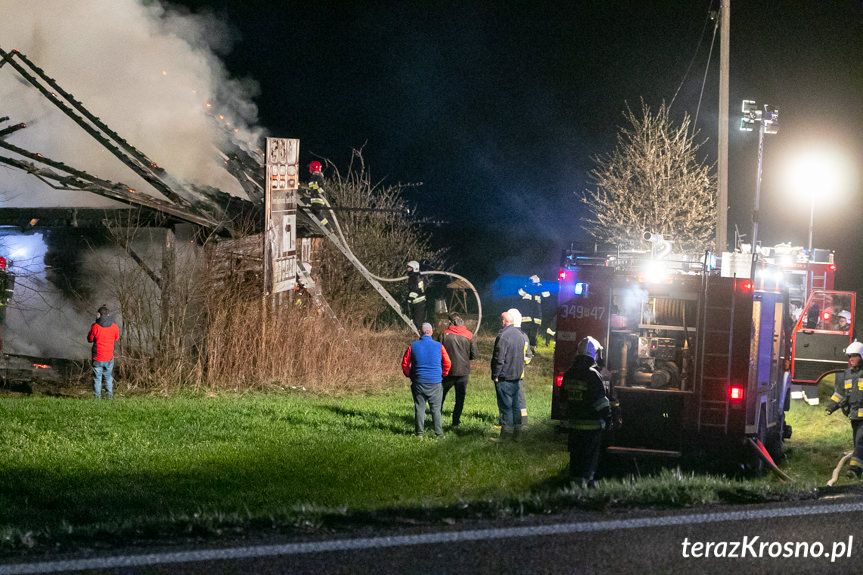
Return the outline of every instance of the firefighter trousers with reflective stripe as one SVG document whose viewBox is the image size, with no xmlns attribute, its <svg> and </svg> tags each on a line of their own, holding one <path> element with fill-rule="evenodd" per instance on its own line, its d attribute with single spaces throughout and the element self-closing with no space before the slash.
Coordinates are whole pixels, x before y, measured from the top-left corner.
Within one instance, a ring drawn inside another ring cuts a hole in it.
<svg viewBox="0 0 863 575">
<path fill-rule="evenodd" d="M 852 431 L 854 444 L 854 451 L 849 463 L 849 466 L 860 475 L 863 471 L 863 420 L 859 419 L 855 420 L 851 420 Z"/>
<path fill-rule="evenodd" d="M 569 429 L 568 446 L 570 454 L 570 466 L 569 470 L 570 478 L 574 481 L 592 481 L 597 470 L 602 441 L 603 431 L 600 427 L 596 429 Z"/>
</svg>

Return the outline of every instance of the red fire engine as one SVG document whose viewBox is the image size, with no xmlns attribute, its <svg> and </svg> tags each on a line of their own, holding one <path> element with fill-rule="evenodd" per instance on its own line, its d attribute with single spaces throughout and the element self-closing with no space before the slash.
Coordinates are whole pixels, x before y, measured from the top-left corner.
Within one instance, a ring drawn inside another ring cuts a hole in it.
<svg viewBox="0 0 863 575">
<path fill-rule="evenodd" d="M 677 455 L 691 449 L 725 449 L 750 460 L 750 439 L 760 441 L 774 457 L 781 454 L 784 439 L 790 437 L 791 429 L 785 425 L 785 412 L 790 406 L 791 375 L 787 369 L 793 324 L 787 288 L 782 284 L 755 286 L 752 279 L 742 278 L 711 265 L 708 257 L 690 258 L 655 249 L 650 253 L 586 254 L 568 250 L 559 273 L 559 299 L 551 419 L 565 419 L 565 403 L 561 387 L 563 374 L 574 360 L 578 341 L 589 334 L 600 341 L 606 350 L 606 373 L 619 398 L 624 425 L 612 435 L 609 451 Z M 759 265 L 759 272 L 776 267 L 765 262 Z"/>
<path fill-rule="evenodd" d="M 763 259 L 773 266 L 774 281 L 780 281 L 788 286 L 790 309 L 795 322 L 792 332 L 792 359 L 791 364 L 792 398 L 805 400 L 811 404 L 818 404 L 817 384 L 819 380 L 832 371 L 844 369 L 848 365 L 844 350 L 854 339 L 854 327 L 856 296 L 855 292 L 834 290 L 834 281 L 836 269 L 833 250 L 813 249 L 811 256 L 801 247 L 795 247 L 790 244 L 780 244 L 760 250 Z M 771 270 L 764 270 L 758 281 L 770 280 Z"/>
</svg>

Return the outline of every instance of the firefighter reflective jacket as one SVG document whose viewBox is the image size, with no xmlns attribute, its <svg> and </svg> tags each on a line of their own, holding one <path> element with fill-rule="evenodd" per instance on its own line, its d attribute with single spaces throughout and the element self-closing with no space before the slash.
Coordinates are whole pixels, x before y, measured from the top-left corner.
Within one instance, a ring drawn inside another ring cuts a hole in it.
<svg viewBox="0 0 863 575">
<path fill-rule="evenodd" d="M 860 377 L 863 372 L 859 369 L 848 368 L 841 374 L 837 374 L 835 379 L 834 392 L 827 402 L 826 409 L 830 414 L 840 408 L 848 415 L 851 420 L 863 420 L 863 378 Z"/>
<path fill-rule="evenodd" d="M 411 304 L 416 304 L 425 301 L 424 282 L 420 273 L 418 272 L 408 272 L 408 289 L 410 290 L 408 296 L 408 302 Z"/>
<path fill-rule="evenodd" d="M 520 309 L 522 316 L 522 321 L 523 325 L 532 323 L 540 326 L 542 322 L 542 299 L 550 297 L 551 293 L 540 284 L 529 284 L 517 290 L 522 302 Z"/>
<path fill-rule="evenodd" d="M 594 360 L 588 356 L 579 355 L 573 364 L 563 376 L 563 390 L 566 400 L 567 418 L 565 424 L 569 429 L 584 430 L 596 430 L 605 429 L 611 421 L 611 408 L 610 403 L 603 380 Z"/>
</svg>

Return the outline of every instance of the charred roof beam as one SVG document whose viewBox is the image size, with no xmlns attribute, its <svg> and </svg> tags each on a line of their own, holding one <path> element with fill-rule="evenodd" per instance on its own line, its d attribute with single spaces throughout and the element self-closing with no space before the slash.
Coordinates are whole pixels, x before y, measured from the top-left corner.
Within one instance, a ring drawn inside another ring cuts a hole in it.
<svg viewBox="0 0 863 575">
<path fill-rule="evenodd" d="M 183 206 L 191 208 L 190 202 L 179 193 L 178 189 L 184 189 L 168 173 L 112 130 L 97 117 L 91 113 L 69 93 L 59 86 L 55 80 L 46 74 L 23 54 L 16 50 L 7 52 L 0 48 L 0 56 L 4 63 L 9 63 L 24 79 L 38 90 L 59 109 L 104 146 L 114 155 L 166 197 Z M 22 63 L 33 73 L 28 72 Z M 51 90 L 45 87 L 43 81 Z M 17 62 L 14 57 L 22 62 Z"/>
</svg>

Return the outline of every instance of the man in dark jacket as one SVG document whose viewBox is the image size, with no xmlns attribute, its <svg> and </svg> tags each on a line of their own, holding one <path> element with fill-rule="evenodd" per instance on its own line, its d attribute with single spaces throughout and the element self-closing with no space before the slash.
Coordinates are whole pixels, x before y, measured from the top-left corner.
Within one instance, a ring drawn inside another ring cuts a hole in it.
<svg viewBox="0 0 863 575">
<path fill-rule="evenodd" d="M 588 336 L 578 343 L 576 359 L 564 375 L 562 384 L 567 406 L 567 417 L 565 425 L 569 430 L 568 447 L 570 454 L 570 476 L 573 481 L 580 481 L 583 487 L 594 488 L 594 476 L 598 465 L 603 431 L 611 426 L 611 405 L 596 360 L 602 348 L 598 341 L 592 337 Z"/>
<path fill-rule="evenodd" d="M 519 380 L 523 377 L 524 369 L 524 339 L 520 330 L 513 325 L 512 315 L 507 311 L 501 314 L 502 328 L 495 341 L 491 364 L 491 377 L 495 384 L 498 405 L 501 417 L 502 428 L 499 440 L 512 439 L 518 442 L 521 432 L 521 415 L 518 405 L 518 392 Z"/>
<path fill-rule="evenodd" d="M 413 342 L 407 349 L 402 360 L 403 374 L 411 379 L 411 390 L 414 401 L 415 413 L 415 434 L 422 441 L 424 431 L 425 415 L 427 402 L 432 414 L 435 435 L 439 438 L 443 437 L 441 417 L 442 389 L 442 377 L 447 375 L 451 366 L 451 362 L 447 352 L 441 343 L 434 341 L 431 336 L 433 329 L 430 323 L 423 323 L 421 327 L 422 333 L 420 340 Z"/>
<path fill-rule="evenodd" d="M 829 415 L 840 408 L 850 418 L 854 447 L 854 451 L 849 463 L 849 471 L 847 476 L 852 479 L 860 479 L 863 474 L 863 376 L 863 360 L 861 356 L 863 352 L 863 343 L 853 341 L 846 349 L 849 366 L 842 374 L 836 374 L 833 394 L 827 402 L 825 414 Z"/>
<path fill-rule="evenodd" d="M 92 344 L 92 352 L 95 398 L 101 398 L 102 380 L 104 379 L 108 400 L 113 398 L 114 343 L 119 339 L 119 327 L 112 321 L 108 307 L 103 305 L 98 309 L 96 321 L 92 324 L 86 340 Z"/>
<path fill-rule="evenodd" d="M 521 331 L 525 344 L 524 352 L 525 356 L 525 366 L 529 365 L 533 357 L 528 337 L 522 328 L 522 316 L 519 310 L 511 307 L 508 311 L 513 319 L 513 325 Z M 523 427 L 528 425 L 528 415 L 526 407 L 526 398 L 524 388 L 524 375 L 519 382 L 518 405 L 521 415 Z"/>
<path fill-rule="evenodd" d="M 464 325 L 463 319 L 457 315 L 450 315 L 450 327 L 442 333 L 441 342 L 451 360 L 451 367 L 448 374 L 443 379 L 443 395 L 442 404 L 445 400 L 448 392 L 451 388 L 455 387 L 455 404 L 452 415 L 452 429 L 457 429 L 460 424 L 460 418 L 462 413 L 470 371 L 470 361 L 479 357 L 477 345 L 472 333 Z"/>
</svg>

